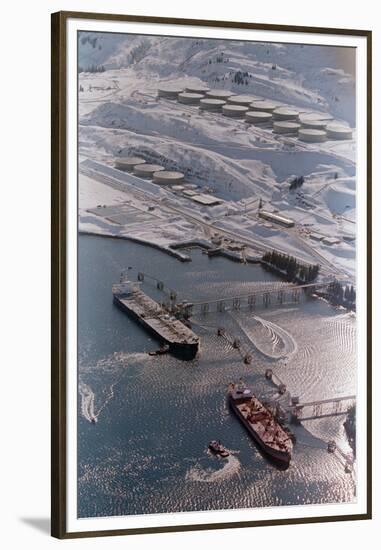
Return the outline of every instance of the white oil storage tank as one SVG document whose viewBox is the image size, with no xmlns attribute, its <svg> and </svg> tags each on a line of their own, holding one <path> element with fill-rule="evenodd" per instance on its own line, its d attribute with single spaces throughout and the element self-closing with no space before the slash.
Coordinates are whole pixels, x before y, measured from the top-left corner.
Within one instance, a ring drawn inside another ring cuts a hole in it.
<svg viewBox="0 0 381 550">
<path fill-rule="evenodd" d="M 311 128 L 300 128 L 298 132 L 298 135 L 299 139 L 306 142 L 317 143 L 326 141 L 327 137 L 327 133 L 323 130 Z"/>
<path fill-rule="evenodd" d="M 244 95 L 235 95 L 228 98 L 228 102 L 234 105 L 240 105 L 249 107 L 255 100 L 256 98 L 252 96 Z"/>
<path fill-rule="evenodd" d="M 178 94 L 178 100 L 180 103 L 192 105 L 196 105 L 200 103 L 200 100 L 204 98 L 204 95 L 202 94 L 186 92 L 185 92 Z"/>
<path fill-rule="evenodd" d="M 196 85 L 192 86 L 190 85 L 185 87 L 185 92 L 201 94 L 205 94 L 210 91 L 210 88 L 207 87 L 202 85 Z"/>
<path fill-rule="evenodd" d="M 210 98 L 200 99 L 200 109 L 208 111 L 215 111 L 220 112 L 222 109 L 223 105 L 225 105 L 226 101 L 218 99 Z"/>
<path fill-rule="evenodd" d="M 327 120 L 311 120 L 300 117 L 300 121 L 303 127 L 306 128 L 314 129 L 319 130 L 325 130 L 326 127 L 329 121 Z"/>
<path fill-rule="evenodd" d="M 289 121 L 274 121 L 273 124 L 273 131 L 274 133 L 283 134 L 287 134 L 291 133 L 293 134 L 297 134 L 299 129 L 301 128 L 301 125 L 295 122 Z"/>
<path fill-rule="evenodd" d="M 248 110 L 248 107 L 241 105 L 237 105 L 227 104 L 222 107 L 223 116 L 224 115 L 228 117 L 232 117 L 239 118 L 244 116 Z"/>
<path fill-rule="evenodd" d="M 138 177 L 148 178 L 152 179 L 154 173 L 156 172 L 163 171 L 164 167 L 154 164 L 141 164 L 143 165 L 139 165 L 135 166 L 133 171 L 135 175 L 140 176 Z"/>
<path fill-rule="evenodd" d="M 176 171 L 161 170 L 153 173 L 153 181 L 161 185 L 177 185 L 184 181 L 184 175 L 182 172 Z"/>
<path fill-rule="evenodd" d="M 272 117 L 272 114 L 267 112 L 255 111 L 247 111 L 245 115 L 245 119 L 247 122 L 256 124 L 257 123 L 263 123 L 271 121 Z"/>
<path fill-rule="evenodd" d="M 206 97 L 211 98 L 225 100 L 235 95 L 233 92 L 227 90 L 219 89 L 212 89 L 206 93 Z"/>
<path fill-rule="evenodd" d="M 299 116 L 299 112 L 293 109 L 286 107 L 279 107 L 274 110 L 273 111 L 273 116 L 275 120 L 297 120 Z"/>
<path fill-rule="evenodd" d="M 184 89 L 180 87 L 178 87 L 174 85 L 173 86 L 167 85 L 169 86 L 165 86 L 158 88 L 158 96 L 163 98 L 172 99 L 177 99 L 178 95 L 184 91 Z"/>
<path fill-rule="evenodd" d="M 139 157 L 134 157 L 130 156 L 132 157 L 117 157 L 115 160 L 115 167 L 120 170 L 129 171 L 131 172 L 134 168 L 135 166 L 144 164 L 145 160 Z"/>
<path fill-rule="evenodd" d="M 258 100 L 250 104 L 250 109 L 256 111 L 267 112 L 272 113 L 278 106 L 279 105 L 275 103 L 270 101 L 264 100 Z"/>
<path fill-rule="evenodd" d="M 331 123 L 333 124 L 328 124 L 326 128 L 327 134 L 328 139 L 340 140 L 351 139 L 352 137 L 352 129 L 348 127 L 337 124 Z"/>
</svg>

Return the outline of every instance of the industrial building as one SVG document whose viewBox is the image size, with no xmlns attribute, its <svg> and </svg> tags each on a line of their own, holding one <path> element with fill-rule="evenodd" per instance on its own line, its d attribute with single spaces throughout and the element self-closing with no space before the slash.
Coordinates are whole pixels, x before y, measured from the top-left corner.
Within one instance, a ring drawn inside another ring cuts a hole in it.
<svg viewBox="0 0 381 550">
<path fill-rule="evenodd" d="M 227 104 L 223 106 L 222 107 L 222 114 L 228 117 L 234 117 L 236 118 L 243 117 L 248 110 L 249 110 L 247 106 L 239 105 Z"/>
<path fill-rule="evenodd" d="M 142 164 L 140 165 L 136 165 L 133 170 L 134 174 L 140 177 L 152 179 L 155 172 L 158 172 L 164 170 L 164 167 L 160 166 L 161 165 L 149 164 Z"/>
<path fill-rule="evenodd" d="M 330 246 L 335 245 L 340 243 L 340 239 L 333 237 L 325 237 L 322 242 L 327 245 Z"/>
<path fill-rule="evenodd" d="M 268 221 L 270 221 L 281 225 L 287 227 L 293 227 L 295 224 L 294 220 L 285 217 L 275 213 L 267 212 L 269 211 L 260 210 L 258 214 L 259 217 Z"/>
<path fill-rule="evenodd" d="M 169 185 L 178 184 L 184 181 L 184 175 L 182 172 L 176 171 L 161 170 L 153 173 L 153 181 L 161 185 Z"/>
<path fill-rule="evenodd" d="M 348 127 L 337 124 L 328 124 L 326 128 L 327 134 L 328 139 L 341 140 L 347 139 L 351 139 L 352 137 L 352 129 Z"/>
<path fill-rule="evenodd" d="M 174 86 L 163 86 L 165 87 L 160 87 L 158 90 L 158 96 L 161 97 L 169 99 L 177 99 L 178 95 L 184 91 L 183 88 L 181 88 Z"/>
<path fill-rule="evenodd" d="M 308 128 L 300 128 L 298 131 L 298 135 L 299 139 L 306 142 L 317 143 L 326 141 L 327 137 L 327 133 L 323 130 Z"/>
<path fill-rule="evenodd" d="M 120 170 L 125 170 L 131 172 L 132 172 L 135 166 L 144 164 L 145 160 L 139 157 L 119 157 L 115 159 L 115 167 Z"/>
<path fill-rule="evenodd" d="M 201 102 L 199 101 L 204 98 L 203 94 L 184 92 L 178 94 L 178 100 L 180 103 L 192 105 L 197 105 Z"/>
<path fill-rule="evenodd" d="M 194 190 L 190 189 L 186 189 L 183 191 L 183 195 L 187 197 L 193 197 L 199 194 L 198 193 L 198 192 Z"/>
<path fill-rule="evenodd" d="M 270 113 L 258 111 L 250 111 L 246 112 L 245 117 L 246 121 L 250 123 L 263 123 L 271 121 L 272 117 L 272 114 Z"/>
<path fill-rule="evenodd" d="M 202 85 L 195 85 L 193 86 L 186 86 L 185 91 L 190 93 L 205 94 L 210 91 L 210 88 L 206 87 Z"/>
<path fill-rule="evenodd" d="M 228 98 L 228 103 L 232 104 L 233 105 L 240 105 L 249 107 L 255 100 L 256 99 L 252 96 L 242 95 L 235 95 Z"/>
<path fill-rule="evenodd" d="M 255 111 L 266 112 L 272 113 L 278 106 L 277 104 L 270 101 L 262 100 L 258 100 L 250 104 L 250 109 Z"/>
<path fill-rule="evenodd" d="M 279 121 L 275 122 L 274 120 L 273 125 L 273 133 L 284 134 L 292 133 L 296 134 L 301 127 L 299 123 L 287 121 Z"/>
<path fill-rule="evenodd" d="M 222 107 L 226 104 L 226 101 L 218 99 L 209 98 L 205 98 L 200 100 L 200 109 L 209 111 L 220 112 L 222 111 Z"/>
<path fill-rule="evenodd" d="M 274 110 L 273 111 L 273 116 L 275 120 L 289 121 L 294 120 L 298 120 L 299 114 L 299 112 L 295 110 L 285 107 L 279 107 Z"/>
<path fill-rule="evenodd" d="M 230 98 L 235 95 L 233 92 L 227 90 L 217 89 L 212 89 L 206 93 L 206 97 L 215 99 L 228 100 L 228 98 Z"/>
<path fill-rule="evenodd" d="M 209 195 L 204 193 L 202 194 L 195 194 L 192 198 L 192 200 L 204 206 L 212 206 L 217 205 L 221 203 L 221 200 L 211 195 Z"/>
</svg>

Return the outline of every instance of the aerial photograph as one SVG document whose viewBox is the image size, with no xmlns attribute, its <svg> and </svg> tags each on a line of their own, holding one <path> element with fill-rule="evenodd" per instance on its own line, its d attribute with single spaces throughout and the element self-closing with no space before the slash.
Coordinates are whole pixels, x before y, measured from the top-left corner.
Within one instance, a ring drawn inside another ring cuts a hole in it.
<svg viewBox="0 0 381 550">
<path fill-rule="evenodd" d="M 77 517 L 86 518 L 330 504 L 356 504 L 356 398 L 358 378 L 356 320 L 356 49 L 351 47 L 169 36 L 79 31 L 77 37 L 78 55 L 78 354 Z"/>
</svg>

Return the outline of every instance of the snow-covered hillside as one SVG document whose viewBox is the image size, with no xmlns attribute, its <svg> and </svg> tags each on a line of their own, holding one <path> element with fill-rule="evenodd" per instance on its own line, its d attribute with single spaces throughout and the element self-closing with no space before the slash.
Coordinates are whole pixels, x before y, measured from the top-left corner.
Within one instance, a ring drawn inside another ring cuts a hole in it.
<svg viewBox="0 0 381 550">
<path fill-rule="evenodd" d="M 196 107 L 157 97 L 157 88 L 168 83 L 181 87 L 200 84 L 273 100 L 280 105 L 293 107 L 302 113 L 326 117 L 355 128 L 355 54 L 351 49 L 317 46 L 276 44 L 218 40 L 125 35 L 83 32 L 79 36 L 79 150 L 80 160 L 91 159 L 113 166 L 116 157 L 128 154 L 139 155 L 168 169 L 181 170 L 189 182 L 208 189 L 225 201 L 235 201 L 238 208 L 247 209 L 248 200 L 261 198 L 268 209 L 282 211 L 298 223 L 295 233 L 275 231 L 245 217 L 235 222 L 246 234 L 275 245 L 288 243 L 287 250 L 300 249 L 304 253 L 325 255 L 328 263 L 337 261 L 347 275 L 354 273 L 355 244 L 342 238 L 355 235 L 355 172 L 356 140 L 304 143 L 291 137 L 274 134 L 271 125 L 257 126 L 225 117 L 221 113 L 203 112 Z M 336 237 L 341 241 L 333 247 L 309 240 L 308 231 L 313 231 L 325 237 Z M 290 191 L 292 176 L 304 176 L 304 185 L 298 192 Z M 220 226 L 233 223 L 225 219 Z"/>
</svg>

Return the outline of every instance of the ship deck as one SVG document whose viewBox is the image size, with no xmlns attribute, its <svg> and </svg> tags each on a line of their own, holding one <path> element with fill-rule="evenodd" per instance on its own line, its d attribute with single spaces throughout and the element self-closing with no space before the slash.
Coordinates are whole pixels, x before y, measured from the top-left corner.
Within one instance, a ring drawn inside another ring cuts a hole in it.
<svg viewBox="0 0 381 550">
<path fill-rule="evenodd" d="M 148 325 L 159 335 L 169 343 L 178 344 L 198 344 L 199 338 L 194 332 L 177 319 L 171 316 L 154 300 L 139 290 L 135 290 L 131 295 L 115 295 L 116 299 L 127 309 L 133 313 Z"/>
</svg>

